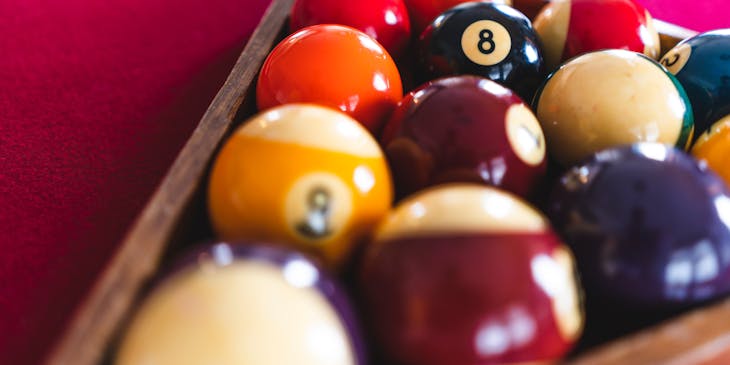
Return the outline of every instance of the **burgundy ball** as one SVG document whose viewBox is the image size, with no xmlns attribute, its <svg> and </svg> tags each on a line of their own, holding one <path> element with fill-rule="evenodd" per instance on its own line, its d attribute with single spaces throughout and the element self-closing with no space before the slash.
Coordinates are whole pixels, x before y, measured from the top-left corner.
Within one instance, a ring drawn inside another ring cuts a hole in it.
<svg viewBox="0 0 730 365">
<path fill-rule="evenodd" d="M 429 186 L 449 182 L 477 182 L 501 188 L 523 197 L 527 196 L 540 182 L 546 171 L 546 144 L 542 130 L 532 111 L 515 93 L 500 85 L 484 78 L 472 76 L 459 76 L 432 81 L 411 92 L 403 99 L 387 124 L 381 137 L 381 143 L 389 160 L 398 196 L 402 197 Z"/>
<path fill-rule="evenodd" d="M 580 334 L 583 322 L 579 287 L 575 276 L 572 255 L 552 230 L 544 217 L 534 209 L 512 195 L 494 188 L 471 184 L 450 184 L 432 188 L 405 200 L 384 221 L 375 234 L 362 265 L 361 282 L 363 301 L 375 338 L 388 358 L 401 365 L 554 363 L 568 352 Z"/>
</svg>

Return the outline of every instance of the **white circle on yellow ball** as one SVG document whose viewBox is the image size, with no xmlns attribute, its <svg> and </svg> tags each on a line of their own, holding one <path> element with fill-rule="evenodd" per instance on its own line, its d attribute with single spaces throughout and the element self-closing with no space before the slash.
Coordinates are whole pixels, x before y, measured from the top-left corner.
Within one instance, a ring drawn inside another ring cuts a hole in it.
<svg viewBox="0 0 730 365">
<path fill-rule="evenodd" d="M 533 112 L 525 104 L 518 104 L 510 107 L 507 112 L 505 121 L 508 140 L 514 152 L 522 161 L 531 166 L 536 166 L 540 164 L 545 160 L 546 150 L 545 138 L 541 127 Z"/>
<path fill-rule="evenodd" d="M 300 288 L 289 283 L 281 269 L 271 264 L 252 261 L 237 261 L 225 267 L 205 270 L 195 269 L 183 272 L 170 279 L 147 299 L 134 319 L 122 343 L 115 364 L 182 365 L 213 364 L 222 365 L 246 364 L 269 365 L 293 364 L 308 365 L 348 365 L 355 364 L 352 348 L 346 331 L 337 314 L 324 296 L 311 287 Z"/>
<path fill-rule="evenodd" d="M 506 58 L 511 50 L 512 45 L 511 36 L 505 27 L 501 24 L 495 21 L 489 20 L 479 20 L 468 26 L 462 34 L 461 45 L 463 51 L 469 60 L 477 64 L 484 66 L 492 66 L 500 63 Z"/>
<path fill-rule="evenodd" d="M 331 173 L 323 172 L 315 172 L 302 177 L 295 182 L 287 194 L 285 205 L 286 226 L 295 236 L 315 245 L 323 245 L 331 239 L 338 237 L 344 231 L 344 227 L 349 223 L 352 212 L 352 190 L 337 176 Z"/>
</svg>

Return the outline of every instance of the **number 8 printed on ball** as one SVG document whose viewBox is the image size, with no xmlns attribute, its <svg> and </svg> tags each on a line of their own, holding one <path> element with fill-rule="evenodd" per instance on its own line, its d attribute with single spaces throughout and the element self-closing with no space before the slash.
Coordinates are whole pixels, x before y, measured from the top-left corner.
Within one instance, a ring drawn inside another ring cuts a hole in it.
<svg viewBox="0 0 730 365">
<path fill-rule="evenodd" d="M 491 20 L 481 20 L 473 23 L 465 29 L 462 35 L 461 44 L 462 49 L 469 60 L 477 64 L 484 66 L 490 66 L 495 65 L 503 61 L 510 53 L 512 44 L 510 35 L 506 28 L 499 23 Z"/>
</svg>

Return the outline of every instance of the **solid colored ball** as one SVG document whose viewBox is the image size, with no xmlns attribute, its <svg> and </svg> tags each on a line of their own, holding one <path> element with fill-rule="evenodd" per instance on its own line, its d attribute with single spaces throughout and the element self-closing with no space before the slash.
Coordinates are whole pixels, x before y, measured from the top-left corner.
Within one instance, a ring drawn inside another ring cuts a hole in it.
<svg viewBox="0 0 730 365">
<path fill-rule="evenodd" d="M 530 19 L 534 19 L 537 14 L 542 10 L 542 8 L 550 2 L 549 0 L 514 0 L 512 6 L 524 14 Z"/>
<path fill-rule="evenodd" d="M 374 235 L 362 267 L 361 280 L 363 303 L 375 338 L 386 355 L 396 363 L 406 365 L 553 363 L 566 354 L 581 333 L 584 318 L 571 254 L 540 213 L 514 196 L 491 187 L 463 184 L 452 184 L 432 188 L 402 202 L 383 222 Z"/>
<path fill-rule="evenodd" d="M 403 197 L 428 186 L 449 182 L 478 182 L 502 188 L 521 196 L 527 196 L 541 180 L 546 170 L 546 143 L 539 123 L 529 107 L 513 92 L 487 79 L 473 76 L 458 76 L 429 82 L 408 94 L 401 103 L 385 127 L 381 140 L 393 174 L 397 195 Z"/>
<path fill-rule="evenodd" d="M 651 143 L 643 143 L 599 152 L 586 162 L 573 168 L 564 175 L 552 196 L 548 211 L 556 229 L 574 251 L 587 296 L 603 303 L 620 303 L 623 307 L 641 310 L 672 310 L 698 304 L 730 294 L 730 202 L 730 193 L 720 178 L 699 165 L 693 158 L 669 146 Z"/>
<path fill-rule="evenodd" d="M 259 74 L 256 92 L 258 109 L 263 110 L 279 105 L 299 102 L 314 103 L 340 110 L 348 114 L 364 125 L 371 132 L 376 133 L 402 97 L 403 93 L 399 72 L 392 58 L 382 46 L 371 37 L 353 28 L 337 25 L 315 25 L 298 31 L 286 38 L 273 49 L 265 61 Z"/>
<path fill-rule="evenodd" d="M 366 130 L 350 117 L 338 111 L 313 105 L 291 104 L 275 108 L 251 118 L 230 137 L 215 160 L 210 177 L 208 193 L 208 209 L 212 225 L 219 238 L 227 240 L 249 239 L 281 242 L 318 255 L 331 267 L 339 267 L 347 258 L 354 244 L 365 236 L 389 210 L 392 200 L 392 184 L 386 161 L 377 143 Z"/>
<path fill-rule="evenodd" d="M 538 38 L 529 21 L 524 15 L 510 6 L 481 2 L 469 2 L 450 9 L 438 16 L 419 38 L 421 58 L 424 69 L 433 77 L 466 74 L 481 76 L 499 83 L 517 92 L 523 99 L 530 100 L 535 90 L 544 77 L 544 63 Z"/>
<path fill-rule="evenodd" d="M 693 131 L 692 109 L 683 88 L 675 78 L 660 65 L 642 54 L 620 50 L 608 50 L 589 53 L 571 60 L 551 75 L 536 96 L 534 102 L 536 113 L 545 133 L 549 152 L 554 159 L 565 167 L 570 166 L 598 151 L 615 146 L 643 142 L 657 142 L 687 148 Z"/>
<path fill-rule="evenodd" d="M 704 132 L 714 123 L 730 113 L 730 30 L 719 30 L 702 34 L 683 41 L 671 50 L 662 58 L 661 63 L 673 73 L 686 90 L 694 110 L 697 137 Z"/>
<path fill-rule="evenodd" d="M 368 1 L 352 0 L 297 0 L 294 4 L 290 18 L 290 31 L 296 31 L 307 26 L 319 24 L 341 24 L 355 28 L 367 34 L 379 42 L 394 57 L 400 57 L 406 51 L 411 35 L 411 29 L 409 17 L 403 0 L 372 0 Z"/>
<path fill-rule="evenodd" d="M 131 322 L 121 342 L 115 361 L 117 365 L 158 364 L 247 364 L 270 365 L 292 364 L 313 365 L 366 365 L 362 340 L 350 305 L 343 291 L 327 274 L 308 258 L 298 253 L 259 244 L 241 246 L 222 243 L 197 250 L 172 275 L 168 275 L 143 302 Z"/>
<path fill-rule="evenodd" d="M 730 186 L 730 116 L 727 116 L 716 123 L 698 138 L 692 150 L 692 155 L 699 160 L 703 161 L 708 165 L 709 169 L 720 175 L 728 186 Z"/>
<path fill-rule="evenodd" d="M 622 49 L 642 53 L 653 59 L 660 57 L 660 41 L 651 16 L 647 10 L 635 0 L 563 0 L 550 2 L 534 20 L 534 26 L 541 39 L 548 68 L 553 70 L 569 59 L 589 52 L 607 49 Z"/>
</svg>

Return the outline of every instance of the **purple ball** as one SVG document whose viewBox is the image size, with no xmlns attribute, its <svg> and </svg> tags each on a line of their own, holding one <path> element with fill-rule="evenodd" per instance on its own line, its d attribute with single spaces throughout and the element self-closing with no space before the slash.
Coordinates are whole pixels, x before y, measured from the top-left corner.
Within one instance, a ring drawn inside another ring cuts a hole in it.
<svg viewBox="0 0 730 365">
<path fill-rule="evenodd" d="M 548 213 L 556 228 L 576 254 L 577 264 L 589 298 L 616 303 L 639 310 L 674 310 L 692 306 L 727 295 L 730 291 L 730 193 L 721 179 L 684 153 L 671 147 L 657 144 L 644 143 L 599 152 L 587 161 L 571 169 L 562 177 L 550 198 Z"/>
</svg>

